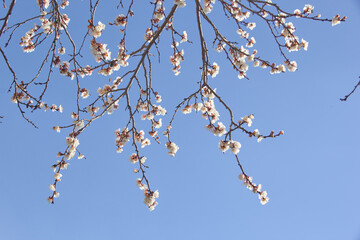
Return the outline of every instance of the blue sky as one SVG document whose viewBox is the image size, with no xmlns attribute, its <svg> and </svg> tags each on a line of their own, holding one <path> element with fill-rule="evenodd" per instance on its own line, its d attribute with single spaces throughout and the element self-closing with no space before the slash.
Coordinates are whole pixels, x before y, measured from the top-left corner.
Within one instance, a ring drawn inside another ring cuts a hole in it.
<svg viewBox="0 0 360 240">
<path fill-rule="evenodd" d="M 80 136 L 80 150 L 88 159 L 73 159 L 59 186 L 60 197 L 52 206 L 46 202 L 53 173 L 50 167 L 56 160 L 56 153 L 65 149 L 66 130 L 58 134 L 51 130 L 52 126 L 69 124 L 75 96 L 75 82 L 56 74 L 54 83 L 49 89 L 46 102 L 64 105 L 64 113 L 38 112 L 27 114 L 40 128 L 34 129 L 22 119 L 15 105 L 10 102 L 11 94 L 7 93 L 12 78 L 1 59 L 2 81 L 0 88 L 0 115 L 4 116 L 0 125 L 1 138 L 0 199 L 0 239 L 13 240 L 67 239 L 71 240 L 94 239 L 242 239 L 312 240 L 360 239 L 360 208 L 358 203 L 360 182 L 359 122 L 360 118 L 359 107 L 360 93 L 356 92 L 346 103 L 338 101 L 353 88 L 360 74 L 358 56 L 360 52 L 359 44 L 360 4 L 357 0 L 340 1 L 331 0 L 305 1 L 284 1 L 276 1 L 287 10 L 301 9 L 307 3 L 315 5 L 315 12 L 330 18 L 339 13 L 348 17 L 346 22 L 334 27 L 329 23 L 293 20 L 298 35 L 310 42 L 309 50 L 288 54 L 298 65 L 298 72 L 270 76 L 267 70 L 251 68 L 247 74 L 251 80 L 239 80 L 236 73 L 225 63 L 222 55 L 210 50 L 211 61 L 219 62 L 220 74 L 210 82 L 230 105 L 238 118 L 253 113 L 255 117 L 252 129 L 258 128 L 262 132 L 285 130 L 284 136 L 259 143 L 239 134 L 235 137 L 242 145 L 239 156 L 248 174 L 269 193 L 270 201 L 265 207 L 259 203 L 258 198 L 243 186 L 237 177 L 240 172 L 231 153 L 222 154 L 217 147 L 219 139 L 205 130 L 206 121 L 198 114 L 179 115 L 175 122 L 171 138 L 181 147 L 174 159 L 166 153 L 164 138 L 159 146 L 154 143 L 143 150 L 148 159 L 150 167 L 147 173 L 153 187 L 160 191 L 159 206 L 151 213 L 143 203 L 143 194 L 135 185 L 136 175 L 127 157 L 133 152 L 128 146 L 121 155 L 115 152 L 114 130 L 124 126 L 124 105 L 119 111 L 96 122 Z M 181 31 L 186 30 L 193 44 L 184 44 L 185 56 L 180 75 L 175 77 L 171 71 L 168 59 L 170 52 L 168 35 L 162 38 L 161 64 L 153 67 L 154 86 L 162 96 L 163 104 L 170 113 L 163 120 L 168 122 L 175 105 L 195 89 L 200 78 L 201 54 L 195 26 L 194 3 L 188 0 L 185 8 L 179 9 L 175 26 Z M 23 54 L 18 42 L 21 35 L 31 27 L 32 23 L 20 29 L 13 37 L 13 43 L 6 50 L 20 78 L 28 79 L 40 63 L 41 49 L 31 54 Z M 67 13 L 71 19 L 69 29 L 74 35 L 74 40 L 79 42 L 86 31 L 88 8 L 88 1 L 71 1 Z M 262 56 L 282 62 L 275 43 L 264 30 L 263 25 L 259 24 L 252 32 L 257 41 L 255 46 Z M 133 38 L 129 44 L 134 47 L 139 46 L 148 23 L 148 0 L 136 6 Z M 35 1 L 18 1 L 12 21 L 19 20 L 37 13 Z M 108 7 L 101 5 L 95 18 L 106 23 L 123 11 L 114 4 Z M 112 40 L 121 36 L 110 26 L 106 26 L 103 39 L 113 50 L 119 42 Z M 95 75 L 84 79 L 84 84 L 94 89 L 105 84 L 108 78 Z M 209 17 L 218 18 L 221 11 L 218 1 Z M 226 21 L 218 20 L 219 27 L 232 33 Z M 220 107 L 220 120 L 227 122 L 226 115 Z M 91 64 L 95 64 L 90 54 L 85 54 Z M 211 33 L 205 29 L 211 47 Z M 0 42 L 4 46 L 4 38 Z"/>
</svg>

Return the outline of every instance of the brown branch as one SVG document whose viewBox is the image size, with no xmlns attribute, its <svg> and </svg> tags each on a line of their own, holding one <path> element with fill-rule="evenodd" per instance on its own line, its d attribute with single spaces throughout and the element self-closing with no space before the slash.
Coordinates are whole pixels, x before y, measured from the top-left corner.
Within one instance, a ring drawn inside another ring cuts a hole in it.
<svg viewBox="0 0 360 240">
<path fill-rule="evenodd" d="M 360 79 L 359 81 L 355 86 L 351 92 L 343 98 L 340 98 L 341 101 L 347 101 L 348 98 L 354 93 L 358 86 L 359 88 L 360 84 Z"/>
<path fill-rule="evenodd" d="M 5 30 L 6 27 L 9 19 L 12 13 L 12 11 L 16 2 L 16 0 L 12 0 L 11 5 L 10 3 L 9 9 L 5 17 L 3 17 L 5 18 L 0 20 L 4 20 L 4 22 L 0 30 L 0 38 L 1 36 Z"/>
</svg>

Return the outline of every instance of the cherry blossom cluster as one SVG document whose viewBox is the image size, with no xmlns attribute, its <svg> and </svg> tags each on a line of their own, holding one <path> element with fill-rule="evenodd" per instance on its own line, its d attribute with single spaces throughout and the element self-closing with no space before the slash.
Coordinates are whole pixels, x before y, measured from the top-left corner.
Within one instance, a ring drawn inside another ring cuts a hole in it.
<svg viewBox="0 0 360 240">
<path fill-rule="evenodd" d="M 134 136 L 135 142 L 140 143 L 141 143 L 141 148 L 145 148 L 143 147 L 150 145 L 151 143 L 149 139 L 147 137 L 145 140 L 145 134 L 143 130 L 138 131 L 140 132 L 135 131 L 134 134 Z"/>
<path fill-rule="evenodd" d="M 218 52 L 225 50 L 228 58 L 235 69 L 239 72 L 238 76 L 240 79 L 245 78 L 249 66 L 246 62 L 252 62 L 255 67 L 270 68 L 270 74 L 286 72 L 286 69 L 292 72 L 297 70 L 297 63 L 288 59 L 281 48 L 285 48 L 290 52 L 302 49 L 307 50 L 309 43 L 303 39 L 300 41 L 298 37 L 294 34 L 295 28 L 292 22 L 286 22 L 286 19 L 293 17 L 300 18 L 307 18 L 313 20 L 327 21 L 332 22 L 333 26 L 341 22 L 346 20 L 346 16 L 342 18 L 338 15 L 331 19 L 322 19 L 320 14 L 314 17 L 312 15 L 314 8 L 311 4 L 306 4 L 302 11 L 296 9 L 293 14 L 282 10 L 279 6 L 269 1 L 260 3 L 249 1 L 250 7 L 240 1 L 234 0 L 230 1 L 220 0 L 222 7 L 228 12 L 230 17 L 237 23 L 238 27 L 237 33 L 246 40 L 246 47 L 251 48 L 256 42 L 255 37 L 250 38 L 250 34 L 243 27 L 253 30 L 256 26 L 256 22 L 244 22 L 252 15 L 258 16 L 267 23 L 279 47 L 281 53 L 285 59 L 285 64 L 277 65 L 255 56 L 258 50 L 254 50 L 254 53 L 250 55 L 249 51 L 242 46 L 237 47 L 235 41 L 230 41 L 216 28 L 214 23 L 208 17 L 204 17 L 214 29 L 216 36 L 217 43 L 215 49 Z M 202 10 L 205 15 L 212 10 L 212 4 L 216 1 L 204 0 Z M 278 39 L 282 37 L 286 41 L 283 45 Z M 275 33 L 279 31 L 275 27 L 280 28 L 281 32 L 279 36 Z M 228 49 L 224 48 L 228 45 Z"/>
<path fill-rule="evenodd" d="M 91 117 L 95 117 L 95 115 L 99 110 L 101 108 L 97 107 L 96 107 L 89 105 L 86 109 L 88 113 L 89 113 Z"/>
<path fill-rule="evenodd" d="M 246 9 L 245 7 L 243 12 L 242 9 L 242 5 L 241 7 L 238 3 L 238 1 L 231 1 L 231 3 L 227 5 L 226 4 L 226 9 L 231 15 L 231 16 L 239 22 L 241 22 L 249 18 L 251 13 L 249 12 L 251 11 L 246 11 Z"/>
<path fill-rule="evenodd" d="M 222 151 L 224 153 L 228 150 L 230 149 L 231 152 L 236 155 L 237 154 L 239 153 L 241 147 L 241 143 L 237 141 L 231 140 L 225 141 L 221 140 L 219 143 L 218 147 L 220 151 Z"/>
<path fill-rule="evenodd" d="M 103 24 L 103 23 L 99 21 L 97 25 L 95 26 L 91 23 L 90 22 L 89 29 L 89 34 L 95 38 L 97 38 L 101 36 L 102 32 L 105 28 L 105 24 Z"/>
<path fill-rule="evenodd" d="M 179 146 L 177 145 L 173 142 L 167 142 L 165 145 L 169 155 L 175 157 L 176 152 L 179 150 Z"/>
<path fill-rule="evenodd" d="M 64 8 L 67 7 L 69 5 L 69 1 L 67 0 L 62 0 L 62 2 L 60 6 L 62 9 L 66 9 Z"/>
<path fill-rule="evenodd" d="M 75 155 L 76 151 L 77 146 L 78 148 L 79 143 L 78 139 L 72 136 L 66 138 L 66 143 L 68 147 L 69 145 L 69 148 L 66 154 L 65 153 L 65 158 L 68 160 L 72 159 Z"/>
<path fill-rule="evenodd" d="M 219 72 L 220 68 L 216 62 L 214 62 L 211 67 L 211 69 L 208 69 L 208 75 L 211 75 L 212 78 L 215 78 Z"/>
<path fill-rule="evenodd" d="M 35 50 L 35 46 L 33 40 L 35 33 L 40 27 L 39 25 L 35 25 L 35 27 L 26 32 L 24 37 L 21 38 L 20 46 L 23 47 L 23 51 L 28 53 L 33 51 Z"/>
<path fill-rule="evenodd" d="M 88 65 L 87 66 L 83 68 L 81 67 L 75 70 L 77 71 L 74 72 L 78 73 L 76 74 L 83 78 L 86 76 L 91 76 L 93 71 L 93 68 Z"/>
<path fill-rule="evenodd" d="M 124 43 L 125 42 L 121 42 L 118 46 L 119 50 L 117 58 L 118 64 L 123 67 L 125 67 L 129 65 L 130 64 L 126 61 L 129 59 L 130 55 L 126 54 L 126 51 Z"/>
<path fill-rule="evenodd" d="M 215 3 L 215 0 L 203 0 L 203 9 L 206 14 L 210 13 L 213 9 L 213 5 L 211 5 Z"/>
<path fill-rule="evenodd" d="M 144 204 L 148 207 L 150 211 L 153 211 L 158 204 L 158 202 L 156 202 L 156 198 L 160 197 L 159 196 L 159 193 L 157 189 L 155 192 L 150 191 L 145 184 L 142 183 L 142 179 L 138 178 L 136 181 L 136 184 L 139 188 L 141 190 L 144 192 Z"/>
<path fill-rule="evenodd" d="M 70 18 L 66 15 L 68 14 L 63 14 L 59 17 L 60 19 L 60 24 L 59 22 L 58 27 L 60 30 L 64 30 L 62 29 L 67 28 L 70 21 Z"/>
<path fill-rule="evenodd" d="M 210 88 L 209 86 L 205 86 L 200 91 L 202 98 L 208 98 L 208 101 L 204 99 L 202 101 L 202 103 L 196 103 L 190 104 L 189 101 L 195 95 L 190 95 L 190 98 L 185 99 L 183 103 L 187 102 L 184 108 L 181 109 L 182 113 L 187 114 L 192 112 L 192 109 L 196 111 L 201 111 L 205 117 L 210 116 L 210 123 L 204 127 L 216 136 L 220 137 L 224 136 L 224 139 L 219 141 L 218 147 L 221 152 L 224 153 L 230 149 L 230 150 L 234 155 L 240 168 L 243 173 L 239 177 L 249 189 L 258 194 L 261 204 L 266 204 L 269 200 L 266 191 L 261 191 L 261 184 L 257 185 L 252 182 L 252 178 L 247 176 L 244 172 L 243 168 L 239 160 L 238 154 L 239 154 L 241 146 L 242 146 L 240 142 L 231 139 L 232 134 L 235 130 L 239 129 L 250 137 L 255 137 L 259 143 L 261 141 L 265 138 L 271 137 L 273 138 L 284 134 L 284 131 L 280 131 L 277 135 L 272 130 L 268 136 L 261 135 L 258 129 L 251 131 L 248 130 L 243 127 L 244 124 L 251 128 L 253 123 L 254 115 L 252 114 L 242 117 L 237 123 L 233 122 L 229 125 L 229 130 L 227 131 L 226 127 L 222 122 L 218 122 L 217 125 L 213 124 L 219 121 L 217 113 L 215 119 L 213 115 L 215 111 L 216 113 L 214 102 L 215 99 L 219 100 L 228 110 L 232 116 L 232 112 L 218 95 L 215 89 Z"/>
<path fill-rule="evenodd" d="M 163 5 L 162 1 L 157 1 L 156 4 L 156 8 L 153 14 L 152 22 L 156 24 L 158 23 L 165 18 L 165 13 L 164 15 L 165 7 Z"/>
<path fill-rule="evenodd" d="M 218 122 L 218 126 L 213 126 L 215 125 L 211 124 L 205 126 L 207 130 L 208 130 L 214 134 L 215 136 L 219 136 L 220 137 L 226 133 L 226 127 L 222 122 Z"/>
<path fill-rule="evenodd" d="M 19 105 L 23 105 L 27 108 L 33 109 L 34 110 L 39 109 L 43 109 L 46 113 L 46 111 L 50 110 L 53 112 L 58 112 L 62 113 L 64 108 L 60 105 L 58 106 L 54 104 L 50 105 L 46 104 L 45 102 L 41 102 L 32 96 L 27 92 L 26 87 L 23 83 L 19 83 L 21 84 L 15 86 L 16 91 L 14 93 L 11 97 L 11 102 Z"/>
<path fill-rule="evenodd" d="M 147 28 L 144 35 L 145 42 L 146 40 L 149 44 L 151 42 L 153 38 L 153 34 L 154 34 L 152 30 L 149 28 Z"/>
<path fill-rule="evenodd" d="M 134 164 L 138 162 L 141 162 L 139 163 L 144 164 L 147 158 L 144 156 L 140 158 L 140 161 L 138 155 L 135 153 L 134 153 L 129 157 L 129 161 Z"/>
<path fill-rule="evenodd" d="M 150 120 L 152 123 L 153 127 L 158 128 L 160 128 L 162 125 L 162 121 L 161 117 L 157 122 L 154 118 L 154 114 L 156 116 L 164 116 L 166 113 L 167 112 L 165 108 L 160 105 L 153 104 L 149 105 L 147 101 L 145 101 L 139 100 L 137 105 L 136 107 L 138 111 L 143 111 L 147 112 L 146 114 L 142 114 L 141 117 L 142 120 Z M 143 95 L 147 96 L 148 93 L 145 91 L 141 89 L 140 90 L 140 94 Z M 157 94 L 156 97 L 156 102 L 161 102 L 161 96 Z M 150 108 L 151 106 L 151 110 Z"/>
<path fill-rule="evenodd" d="M 71 80 L 73 80 L 75 76 L 73 72 L 71 71 L 70 64 L 68 61 L 61 61 L 57 60 L 61 58 L 55 58 L 54 64 L 55 67 L 59 67 L 60 74 L 64 76 L 70 77 Z"/>
<path fill-rule="evenodd" d="M 34 28 L 30 29 L 25 35 L 25 36 L 21 38 L 20 46 L 23 47 L 23 51 L 27 53 L 33 52 L 36 46 L 41 42 L 40 38 L 42 34 L 46 34 L 45 38 L 56 30 L 63 30 L 69 25 L 70 19 L 67 14 L 61 14 L 57 11 L 55 11 L 55 15 L 51 15 L 51 19 L 44 17 L 51 14 L 45 11 L 41 11 L 39 19 L 41 21 L 41 25 L 35 24 Z M 50 0 L 37 0 L 37 5 L 43 9 L 47 9 L 49 6 Z M 65 0 L 59 5 L 63 9 L 69 5 L 69 1 Z M 35 33 L 42 28 L 42 32 L 35 34 Z"/>
<path fill-rule="evenodd" d="M 252 191 L 253 193 L 258 194 L 260 201 L 261 204 L 264 205 L 269 202 L 269 197 L 267 197 L 267 193 L 268 192 L 260 190 L 262 189 L 262 185 L 260 184 L 257 185 L 254 183 L 252 181 L 253 178 L 248 176 L 244 174 L 240 174 L 238 177 L 248 189 Z"/>
<path fill-rule="evenodd" d="M 332 18 L 332 22 L 331 20 L 332 26 L 333 26 L 337 25 L 344 21 L 346 21 L 347 17 L 345 16 L 341 18 L 340 15 L 337 14 L 337 15 Z"/>
<path fill-rule="evenodd" d="M 50 0 L 36 0 L 38 6 L 46 9 L 49 7 Z"/>
<path fill-rule="evenodd" d="M 110 60 L 111 58 L 111 52 L 107 48 L 107 44 L 99 43 L 94 39 L 92 41 L 91 39 L 90 51 L 91 53 L 94 57 L 96 61 L 96 62 L 100 62 L 102 59 L 106 60 Z"/>
<path fill-rule="evenodd" d="M 142 180 L 139 177 L 136 181 L 137 186 L 143 191 L 145 196 L 144 201 L 145 204 L 151 212 L 158 204 L 155 199 L 158 198 L 159 194 L 157 190 L 154 192 L 151 191 L 148 184 L 147 185 L 142 183 L 143 178 L 147 183 L 148 181 L 145 175 L 145 171 L 143 170 L 146 159 L 145 155 L 140 157 L 137 148 L 136 149 L 137 153 L 130 154 L 129 160 L 131 164 L 139 163 L 139 170 L 134 168 L 134 173 L 142 172 L 143 176 Z M 137 131 L 133 129 L 130 132 L 127 127 L 122 130 L 118 129 L 115 131 L 116 139 L 117 152 L 120 153 L 123 151 L 123 148 L 127 142 L 129 142 L 131 138 L 131 132 L 133 135 L 135 143 L 141 143 L 141 149 L 151 144 L 149 139 L 145 138 L 145 134 L 143 130 Z"/>
<path fill-rule="evenodd" d="M 61 181 L 61 177 L 63 176 L 60 172 L 61 170 L 65 170 L 68 168 L 69 164 L 70 163 L 65 160 L 70 160 L 75 156 L 76 152 L 78 152 L 77 148 L 79 144 L 79 140 L 75 137 L 75 135 L 73 131 L 66 139 L 66 143 L 67 147 L 65 152 L 64 153 L 58 152 L 57 156 L 62 158 L 61 160 L 57 160 L 55 164 L 51 166 L 51 167 L 54 172 L 53 178 L 55 179 L 54 183 L 49 185 L 49 189 L 53 192 L 52 195 L 47 198 L 48 203 L 54 203 L 54 198 L 58 198 L 60 195 L 59 191 L 57 191 L 57 183 Z M 85 158 L 83 157 L 85 156 L 80 153 L 78 155 L 78 159 L 80 159 Z M 56 129 L 54 130 L 60 131 L 58 126 L 57 126 L 53 128 Z"/>
<path fill-rule="evenodd" d="M 180 63 L 180 62 L 184 60 L 184 50 L 179 51 L 181 52 L 175 52 L 172 56 L 171 55 L 169 60 L 170 62 L 173 66 L 172 70 L 176 76 L 180 74 L 180 73 L 179 69 L 181 68 Z"/>
<path fill-rule="evenodd" d="M 126 23 L 127 23 L 126 21 L 126 17 L 122 14 L 118 15 L 115 19 L 114 23 L 116 26 L 120 26 L 119 25 L 123 27 L 125 27 Z"/>
<path fill-rule="evenodd" d="M 180 68 L 181 68 L 180 64 L 183 60 L 184 62 L 184 51 L 182 48 L 181 52 L 178 48 L 179 44 L 179 42 L 175 40 L 175 35 L 179 36 L 181 38 L 180 40 L 180 44 L 186 42 L 188 42 L 188 36 L 186 31 L 183 31 L 182 35 L 175 30 L 172 22 L 169 22 L 167 28 L 168 31 L 170 29 L 172 33 L 172 42 L 171 47 L 173 50 L 173 54 L 169 59 L 170 62 L 172 66 L 173 64 L 172 70 L 176 76 L 180 74 Z"/>
</svg>

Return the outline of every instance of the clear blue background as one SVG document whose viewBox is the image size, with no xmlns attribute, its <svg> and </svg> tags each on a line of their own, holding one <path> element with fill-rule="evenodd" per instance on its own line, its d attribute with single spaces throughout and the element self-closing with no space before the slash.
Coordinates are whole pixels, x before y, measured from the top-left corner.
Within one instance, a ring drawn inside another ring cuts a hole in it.
<svg viewBox="0 0 360 240">
<path fill-rule="evenodd" d="M 360 197 L 359 129 L 360 115 L 359 110 L 360 92 L 356 92 L 346 103 L 338 101 L 353 88 L 359 77 L 360 2 L 356 0 L 281 1 L 279 5 L 290 12 L 309 3 L 315 5 L 315 12 L 330 18 L 337 14 L 349 16 L 347 22 L 334 27 L 329 23 L 293 20 L 298 35 L 310 42 L 309 51 L 288 54 L 298 62 L 299 71 L 273 76 L 267 70 L 251 68 L 248 72 L 251 81 L 237 79 L 236 74 L 225 62 L 222 55 L 210 50 L 211 61 L 220 63 L 220 74 L 210 82 L 234 110 L 237 119 L 251 113 L 255 114 L 254 127 L 263 132 L 285 130 L 284 136 L 259 143 L 240 134 L 235 137 L 243 144 L 239 156 L 248 174 L 269 193 L 270 202 L 263 207 L 255 195 L 245 188 L 237 178 L 239 170 L 231 153 L 222 154 L 217 148 L 219 139 L 203 129 L 206 123 L 199 114 L 179 115 L 175 122 L 172 139 L 181 147 L 174 159 L 167 155 L 163 139 L 160 145 L 153 143 L 142 151 L 147 155 L 150 168 L 147 173 L 153 187 L 160 191 L 159 206 L 151 213 L 143 203 L 143 194 L 135 185 L 136 175 L 132 172 L 133 166 L 127 160 L 132 151 L 129 145 L 120 156 L 115 151 L 113 130 L 123 127 L 126 115 L 122 109 L 96 122 L 81 136 L 79 149 L 88 159 L 73 159 L 58 188 L 61 195 L 54 205 L 49 205 L 45 198 L 51 193 L 47 186 L 53 181 L 50 167 L 56 160 L 56 153 L 65 149 L 66 130 L 59 134 L 51 130 L 52 126 L 69 124 L 76 92 L 75 82 L 56 74 L 45 100 L 49 103 L 64 105 L 64 113 L 38 112 L 28 114 L 41 128 L 34 129 L 22 119 L 15 105 L 10 102 L 11 94 L 7 93 L 12 78 L 1 59 L 0 114 L 4 116 L 0 125 L 1 140 L 0 195 L 0 240 L 85 239 L 238 239 L 315 240 L 360 239 L 359 201 Z M 200 78 L 201 54 L 195 26 L 194 3 L 188 0 L 186 8 L 177 10 L 174 25 L 180 31 L 186 30 L 193 44 L 183 44 L 185 56 L 180 76 L 174 77 L 168 64 L 170 36 L 162 37 L 161 65 L 154 67 L 154 87 L 163 96 L 163 103 L 169 114 L 163 120 L 167 123 L 175 105 L 195 89 Z M 22 28 L 14 35 L 12 45 L 5 50 L 20 79 L 30 80 L 45 50 L 40 48 L 31 54 L 24 54 L 17 44 L 21 35 L 31 27 L 33 22 Z M 65 11 L 71 19 L 69 29 L 76 42 L 80 42 L 85 31 L 89 14 L 87 1 L 70 1 L 70 5 Z M 136 2 L 129 46 L 133 49 L 141 45 L 150 14 L 148 1 Z M 262 24 L 258 24 L 253 33 L 260 56 L 282 62 L 275 43 Z M 116 9 L 117 1 L 102 2 L 94 19 L 107 23 L 124 11 Z M 38 11 L 35 2 L 18 0 L 11 22 L 35 15 Z M 114 55 L 120 37 L 115 28 L 107 25 L 101 40 L 108 43 Z M 80 82 L 95 94 L 96 88 L 105 84 L 108 78 L 95 74 L 90 78 L 84 78 Z M 226 20 L 217 20 L 220 28 L 240 40 Z M 218 19 L 222 10 L 218 1 L 209 17 Z M 211 47 L 212 38 L 208 25 L 203 25 Z M 95 64 L 93 57 L 86 53 L 84 62 Z M 220 120 L 226 122 L 226 114 L 222 110 Z M 84 46 L 87 52 L 89 43 Z M 128 69 L 122 68 L 119 73 Z"/>
</svg>

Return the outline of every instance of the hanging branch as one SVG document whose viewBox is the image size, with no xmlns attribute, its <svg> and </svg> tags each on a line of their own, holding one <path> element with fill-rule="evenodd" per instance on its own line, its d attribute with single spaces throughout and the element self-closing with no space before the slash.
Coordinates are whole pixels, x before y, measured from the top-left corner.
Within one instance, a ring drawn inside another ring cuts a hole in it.
<svg viewBox="0 0 360 240">
<path fill-rule="evenodd" d="M 359 85 L 360 87 L 360 79 L 359 81 L 355 86 L 352 91 L 343 98 L 340 98 L 341 101 L 347 101 L 347 100 L 356 90 Z"/>
<path fill-rule="evenodd" d="M 0 39 L 7 26 L 9 19 L 11 15 L 16 2 L 16 0 L 12 0 L 12 2 L 11 2 L 7 13 L 4 18 L 0 18 L 0 21 L 3 21 L 2 28 L 1 26 L 0 33 Z M 5 1 L 3 4 L 5 9 Z"/>
</svg>

